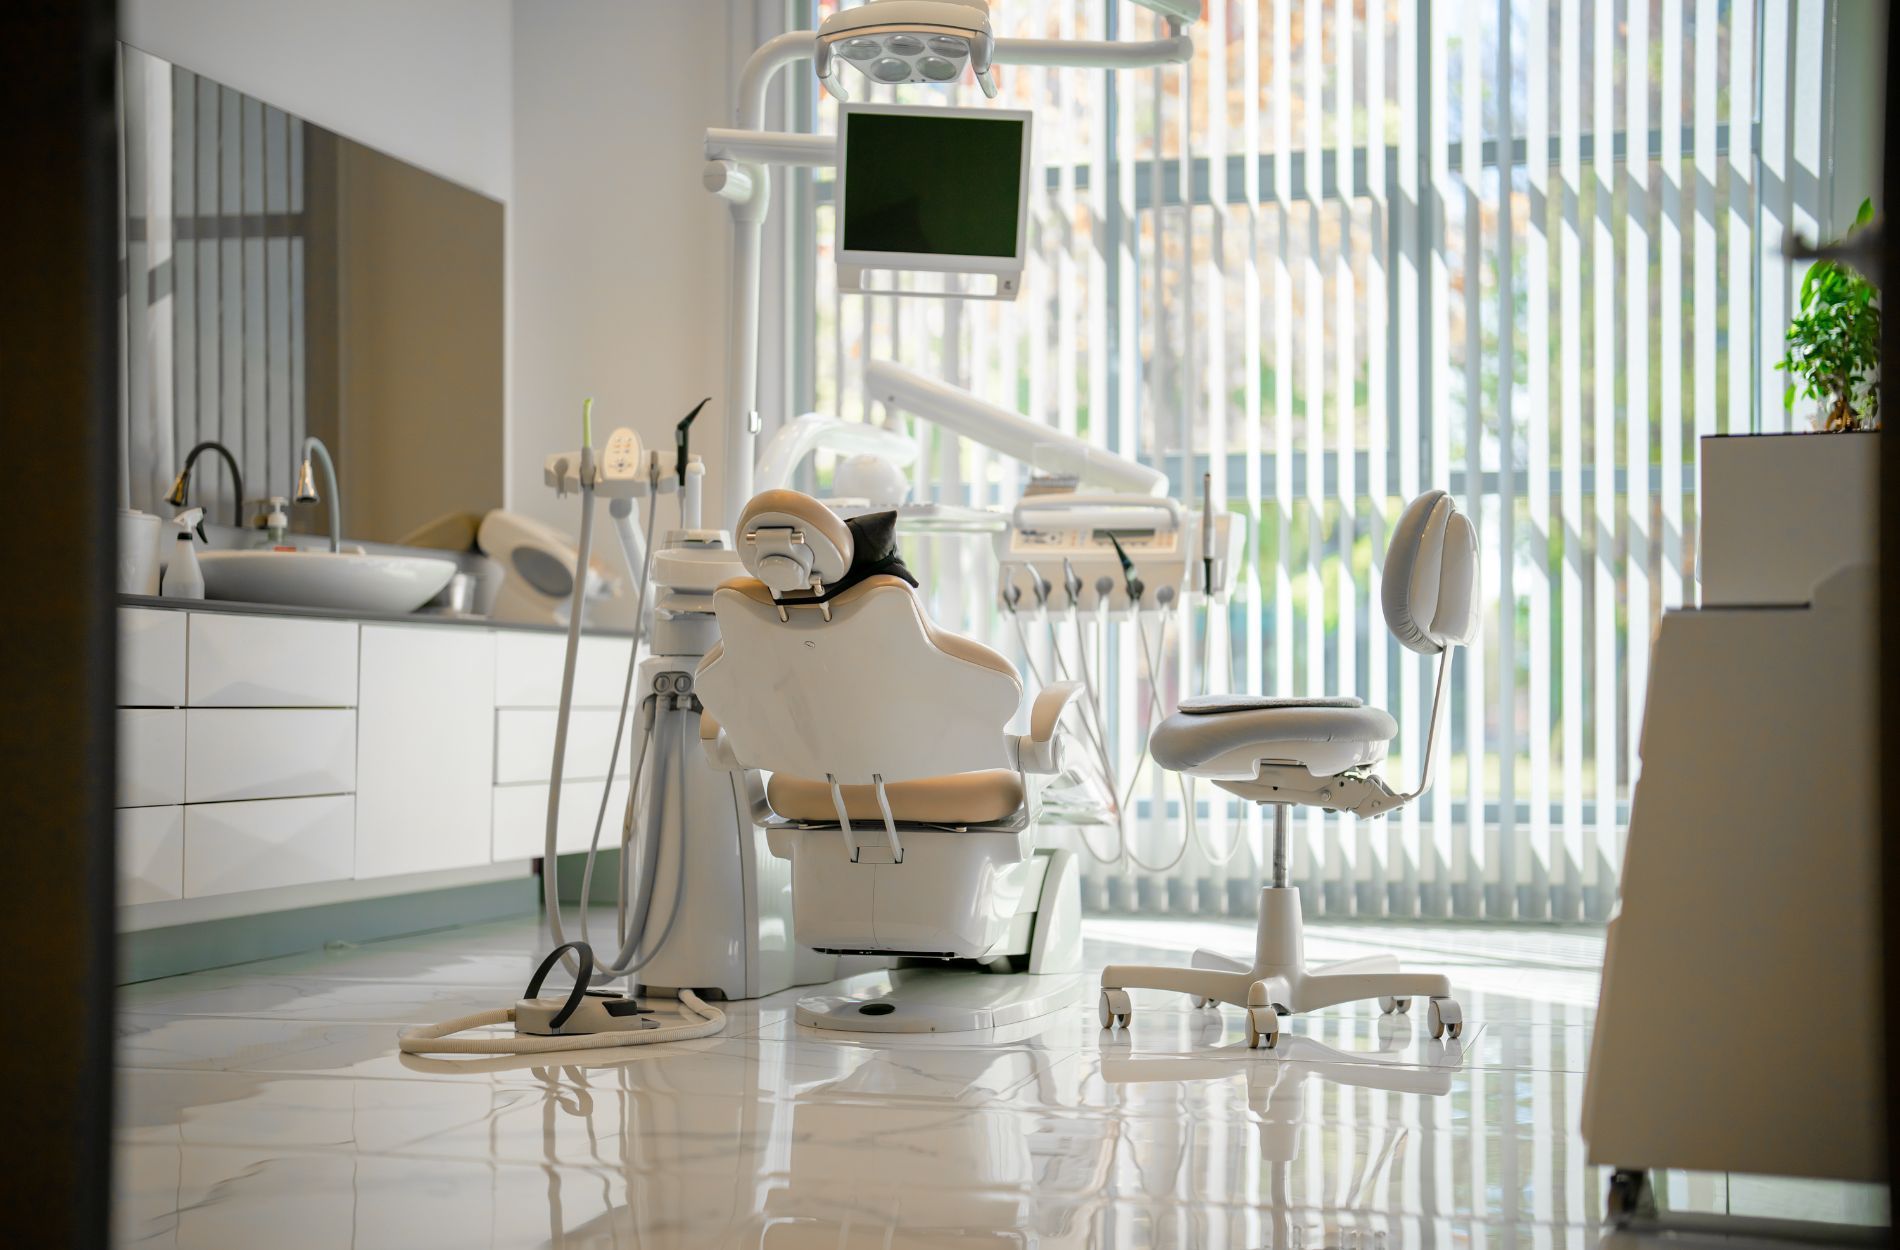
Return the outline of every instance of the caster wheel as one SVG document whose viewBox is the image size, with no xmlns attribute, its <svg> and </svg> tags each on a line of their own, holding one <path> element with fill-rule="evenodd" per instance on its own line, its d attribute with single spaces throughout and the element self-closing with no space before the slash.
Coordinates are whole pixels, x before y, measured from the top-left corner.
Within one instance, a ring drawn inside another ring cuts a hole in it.
<svg viewBox="0 0 1900 1250">
<path fill-rule="evenodd" d="M 1607 1213 L 1611 1223 L 1620 1227 L 1642 1218 L 1656 1215 L 1656 1202 L 1646 1171 L 1638 1169 L 1618 1169 L 1611 1174 L 1607 1194 Z"/>
<path fill-rule="evenodd" d="M 1412 1000 L 1408 997 L 1400 997 L 1382 996 L 1378 1001 L 1382 1014 L 1403 1014 L 1409 1012 Z"/>
<path fill-rule="evenodd" d="M 1203 1009 L 1213 1005 L 1213 1000 L 1197 995 L 1190 995 L 1189 999 L 1192 1007 L 1196 1009 Z"/>
<path fill-rule="evenodd" d="M 1280 1037 L 1279 1016 L 1273 1007 L 1252 1007 L 1247 1010 L 1247 1041 L 1250 1049 L 1274 1049 Z"/>
<path fill-rule="evenodd" d="M 1428 1018 L 1430 1034 L 1435 1039 L 1456 1039 L 1461 1036 L 1463 1024 L 1461 1008 L 1457 1002 L 1450 998 L 1431 998 L 1429 1002 Z"/>
<path fill-rule="evenodd" d="M 1098 1002 L 1098 1016 L 1102 1029 L 1109 1030 L 1127 1027 L 1132 1015 L 1132 1004 L 1127 994 L 1124 990 L 1104 988 L 1101 992 Z"/>
</svg>

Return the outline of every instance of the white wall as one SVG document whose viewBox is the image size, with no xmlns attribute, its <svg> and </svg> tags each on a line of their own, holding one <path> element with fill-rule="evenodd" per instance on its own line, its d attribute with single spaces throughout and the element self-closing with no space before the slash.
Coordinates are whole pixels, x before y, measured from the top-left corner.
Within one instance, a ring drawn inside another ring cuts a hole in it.
<svg viewBox="0 0 1900 1250">
<path fill-rule="evenodd" d="M 671 457 L 673 424 L 704 396 L 715 397 L 694 426 L 693 447 L 708 458 L 708 500 L 716 499 L 722 452 L 726 288 L 730 229 L 725 212 L 700 185 L 703 131 L 730 114 L 730 5 L 709 0 L 567 0 L 559 5 L 525 0 L 514 9 L 515 175 L 512 275 L 514 336 L 509 506 L 571 530 L 577 520 L 573 500 L 558 501 L 541 485 L 540 466 L 547 452 L 578 446 L 580 401 L 595 396 L 596 440 L 624 424 Z M 661 525 L 670 524 L 670 502 L 662 505 Z"/>
<path fill-rule="evenodd" d="M 145 0 L 121 0 L 121 38 L 134 46 L 200 73 L 327 128 L 505 202 L 511 198 L 513 175 L 511 10 L 507 0 Z"/>
</svg>

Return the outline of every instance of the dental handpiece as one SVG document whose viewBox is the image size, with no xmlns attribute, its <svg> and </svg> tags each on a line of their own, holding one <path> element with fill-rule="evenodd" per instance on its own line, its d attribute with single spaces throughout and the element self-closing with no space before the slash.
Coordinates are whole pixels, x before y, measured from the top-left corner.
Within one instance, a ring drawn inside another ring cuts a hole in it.
<svg viewBox="0 0 1900 1250">
<path fill-rule="evenodd" d="M 1109 537 L 1117 556 L 1123 572 L 1125 587 L 1131 601 L 1131 605 L 1138 610 L 1145 590 L 1145 583 L 1136 573 L 1134 565 L 1118 538 L 1110 533 Z"/>
<path fill-rule="evenodd" d="M 1032 591 L 1039 609 L 1046 608 L 1052 585 L 1037 567 L 1031 566 L 1030 571 L 1032 579 Z"/>
<path fill-rule="evenodd" d="M 1084 586 L 1082 579 L 1073 566 L 1072 562 L 1068 557 L 1064 557 L 1063 562 L 1065 577 L 1065 586 L 1068 591 L 1071 602 L 1071 607 L 1079 607 L 1079 598 Z"/>
</svg>

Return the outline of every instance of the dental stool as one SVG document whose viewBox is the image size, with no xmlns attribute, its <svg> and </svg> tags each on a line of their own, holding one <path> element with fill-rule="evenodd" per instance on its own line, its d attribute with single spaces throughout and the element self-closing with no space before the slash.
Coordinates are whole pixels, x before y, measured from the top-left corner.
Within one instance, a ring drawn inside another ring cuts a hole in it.
<svg viewBox="0 0 1900 1250">
<path fill-rule="evenodd" d="M 1419 789 L 1399 794 L 1374 772 L 1398 728 L 1390 714 L 1351 698 L 1279 698 L 1220 695 L 1187 700 L 1150 735 L 1150 751 L 1158 765 L 1212 781 L 1222 789 L 1273 808 L 1271 885 L 1262 888 L 1252 962 L 1200 949 L 1187 968 L 1111 964 L 1102 973 L 1099 1012 L 1104 1030 L 1126 1025 L 1131 1015 L 1130 987 L 1188 993 L 1197 1007 L 1223 1001 L 1246 1009 L 1248 1046 L 1273 1048 L 1280 1037 L 1279 1017 L 1359 1000 L 1378 999 L 1383 1013 L 1409 1011 L 1412 998 L 1427 998 L 1431 1036 L 1458 1038 L 1464 1022 L 1445 975 L 1402 971 L 1396 956 L 1376 955 L 1309 970 L 1304 962 L 1300 897 L 1287 880 L 1288 809 L 1297 804 L 1371 818 L 1418 798 L 1429 785 L 1452 651 L 1477 636 L 1480 593 L 1475 530 L 1444 491 L 1431 491 L 1412 501 L 1395 525 L 1384 568 L 1382 605 L 1388 626 L 1401 644 L 1418 653 L 1440 657 Z"/>
<path fill-rule="evenodd" d="M 871 991 L 800 1001 L 800 1024 L 865 1031 L 947 1031 L 1017 1023 L 1071 1003 L 1088 988 L 1079 977 L 986 975 L 982 972 L 1075 973 L 1081 960 L 1079 870 L 1073 852 L 1035 846 L 1036 793 L 1029 778 L 1061 769 L 1060 715 L 1077 694 L 1073 683 L 1043 688 L 1029 707 L 1029 733 L 1007 732 L 1023 701 L 1014 665 L 987 647 L 934 627 L 910 582 L 885 571 L 889 558 L 861 559 L 855 531 L 820 502 L 796 491 L 772 490 L 752 498 L 735 528 L 739 556 L 751 575 L 725 582 L 712 597 L 721 639 L 698 668 L 702 746 L 719 767 L 770 771 L 758 816 L 773 856 L 789 861 L 794 931 L 785 939 L 829 953 L 884 956 L 905 962 L 976 961 L 978 975 L 883 977 Z"/>
</svg>

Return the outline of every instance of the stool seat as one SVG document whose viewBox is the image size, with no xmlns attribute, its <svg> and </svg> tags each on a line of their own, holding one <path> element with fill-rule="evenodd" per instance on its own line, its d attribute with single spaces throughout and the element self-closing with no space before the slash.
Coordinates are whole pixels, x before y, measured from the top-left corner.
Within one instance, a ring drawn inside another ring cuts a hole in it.
<svg viewBox="0 0 1900 1250">
<path fill-rule="evenodd" d="M 1239 695 L 1215 695 L 1188 699 L 1152 732 L 1149 751 L 1161 767 L 1191 773 L 1217 763 L 1228 774 L 1237 755 L 1253 755 L 1262 760 L 1309 765 L 1317 776 L 1383 761 L 1388 743 L 1398 732 L 1391 714 L 1350 697 L 1291 698 Z"/>
</svg>

